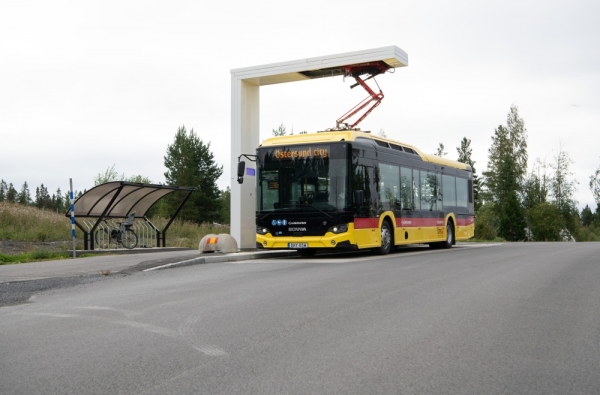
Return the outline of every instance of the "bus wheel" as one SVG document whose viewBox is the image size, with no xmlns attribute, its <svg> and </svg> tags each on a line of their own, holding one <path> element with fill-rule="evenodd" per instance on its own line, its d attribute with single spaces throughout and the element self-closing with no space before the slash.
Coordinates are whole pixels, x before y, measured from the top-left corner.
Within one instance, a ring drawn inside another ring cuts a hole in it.
<svg viewBox="0 0 600 395">
<path fill-rule="evenodd" d="M 454 243 L 454 227 L 452 222 L 448 221 L 446 229 L 446 240 L 445 242 L 441 242 L 441 247 L 446 249 L 451 248 Z"/>
<path fill-rule="evenodd" d="M 392 232 L 391 227 L 388 221 L 384 220 L 381 227 L 381 247 L 372 249 L 373 252 L 378 255 L 386 255 L 390 252 L 393 242 Z"/>
<path fill-rule="evenodd" d="M 307 257 L 311 257 L 315 255 L 316 253 L 316 249 L 299 249 L 297 251 L 300 256 Z"/>
</svg>

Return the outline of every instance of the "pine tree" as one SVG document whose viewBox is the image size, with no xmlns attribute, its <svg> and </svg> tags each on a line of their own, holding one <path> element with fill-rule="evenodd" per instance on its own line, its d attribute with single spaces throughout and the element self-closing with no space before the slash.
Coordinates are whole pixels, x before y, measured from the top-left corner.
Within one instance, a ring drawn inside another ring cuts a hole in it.
<svg viewBox="0 0 600 395">
<path fill-rule="evenodd" d="M 17 201 L 18 194 L 12 183 L 10 183 L 8 187 L 6 198 L 6 201 L 10 203 L 16 203 Z"/>
<path fill-rule="evenodd" d="M 27 182 L 24 182 L 20 191 L 17 197 L 17 203 L 27 206 L 31 204 L 31 197 L 29 189 Z"/>
<path fill-rule="evenodd" d="M 46 187 L 42 184 L 41 183 L 41 187 L 36 187 L 35 203 L 36 207 L 37 207 L 41 209 L 48 208 L 52 208 L 52 205 L 51 198 Z"/>
<path fill-rule="evenodd" d="M 56 192 L 56 196 L 54 209 L 58 212 L 61 213 L 66 211 L 65 203 L 64 202 L 62 193 L 60 188 L 58 188 Z"/>
<path fill-rule="evenodd" d="M 594 215 L 592 211 L 587 203 L 581 213 L 581 221 L 583 226 L 589 226 L 593 223 L 594 217 Z"/>
<path fill-rule="evenodd" d="M 525 216 L 519 201 L 516 189 L 517 181 L 514 172 L 514 167 L 513 158 L 509 156 L 505 156 L 502 160 L 502 165 L 498 179 L 497 187 L 499 193 L 496 208 L 499 221 L 498 235 L 509 241 L 520 241 L 526 238 L 525 228 L 526 228 Z"/>
<path fill-rule="evenodd" d="M 1 181 L 0 179 L 0 202 L 2 202 L 6 200 L 6 196 L 8 189 L 6 182 L 2 179 Z"/>
<path fill-rule="evenodd" d="M 189 200 L 183 208 L 178 217 L 198 223 L 218 221 L 220 217 L 219 191 L 216 182 L 223 172 L 222 167 L 217 166 L 210 148 L 210 143 L 204 144 L 191 128 L 189 134 L 184 127 L 178 128 L 173 144 L 168 146 L 166 155 L 163 160 L 168 171 L 164 173 L 167 185 L 195 187 L 196 191 L 192 193 Z M 168 205 L 173 212 L 183 200 L 182 194 L 173 193 L 167 196 Z"/>
</svg>

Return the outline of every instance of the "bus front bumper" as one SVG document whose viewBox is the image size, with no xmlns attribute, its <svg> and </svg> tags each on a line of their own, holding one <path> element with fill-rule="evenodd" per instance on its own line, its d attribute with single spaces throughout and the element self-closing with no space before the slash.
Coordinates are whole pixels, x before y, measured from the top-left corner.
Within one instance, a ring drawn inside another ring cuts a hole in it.
<svg viewBox="0 0 600 395">
<path fill-rule="evenodd" d="M 348 232 L 337 234 L 328 232 L 323 236 L 309 236 L 299 237 L 281 236 L 275 237 L 268 233 L 265 235 L 256 234 L 256 242 L 257 248 L 270 249 L 302 249 L 306 248 L 313 249 L 357 249 L 356 243 L 351 238 Z"/>
</svg>

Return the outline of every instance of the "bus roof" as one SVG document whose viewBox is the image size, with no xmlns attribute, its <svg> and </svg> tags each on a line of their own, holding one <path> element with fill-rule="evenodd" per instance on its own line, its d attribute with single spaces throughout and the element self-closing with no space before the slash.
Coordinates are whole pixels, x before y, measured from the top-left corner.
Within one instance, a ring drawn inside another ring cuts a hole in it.
<svg viewBox="0 0 600 395">
<path fill-rule="evenodd" d="M 412 145 L 382 137 L 373 135 L 369 132 L 350 130 L 338 130 L 334 131 L 330 131 L 292 135 L 286 136 L 271 137 L 265 140 L 259 147 L 319 143 L 329 143 L 341 141 L 355 141 L 359 138 L 365 138 L 396 145 L 405 148 L 409 148 L 419 155 L 423 161 L 464 170 L 472 171 L 470 166 L 460 162 L 429 154 L 424 153 Z"/>
</svg>

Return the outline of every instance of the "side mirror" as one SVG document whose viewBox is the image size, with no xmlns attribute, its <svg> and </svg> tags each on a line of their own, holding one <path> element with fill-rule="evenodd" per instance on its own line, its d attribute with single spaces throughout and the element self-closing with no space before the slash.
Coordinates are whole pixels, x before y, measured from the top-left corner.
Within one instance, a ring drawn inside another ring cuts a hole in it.
<svg viewBox="0 0 600 395">
<path fill-rule="evenodd" d="M 238 161 L 237 176 L 237 182 L 240 184 L 244 183 L 243 182 L 243 178 L 245 170 L 245 161 L 240 161 L 239 163 Z"/>
<path fill-rule="evenodd" d="M 354 204 L 357 206 L 362 206 L 364 202 L 363 191 L 364 190 L 356 190 L 354 191 L 353 192 L 353 196 Z"/>
</svg>

